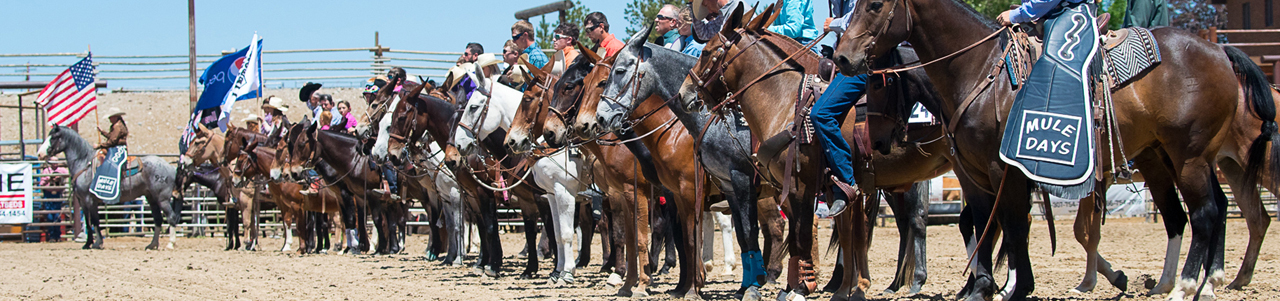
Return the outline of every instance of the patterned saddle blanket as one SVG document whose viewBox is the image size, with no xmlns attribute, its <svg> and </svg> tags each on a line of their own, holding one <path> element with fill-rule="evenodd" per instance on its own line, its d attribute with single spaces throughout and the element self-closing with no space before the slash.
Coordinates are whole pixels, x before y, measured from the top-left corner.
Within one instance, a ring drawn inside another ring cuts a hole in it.
<svg viewBox="0 0 1280 301">
<path fill-rule="evenodd" d="M 1105 52 L 1106 70 L 1110 78 L 1110 89 L 1114 91 L 1126 85 L 1160 63 L 1161 57 L 1158 45 L 1153 35 L 1149 29 L 1138 27 L 1131 27 L 1109 32 L 1103 37 L 1103 47 Z"/>
</svg>

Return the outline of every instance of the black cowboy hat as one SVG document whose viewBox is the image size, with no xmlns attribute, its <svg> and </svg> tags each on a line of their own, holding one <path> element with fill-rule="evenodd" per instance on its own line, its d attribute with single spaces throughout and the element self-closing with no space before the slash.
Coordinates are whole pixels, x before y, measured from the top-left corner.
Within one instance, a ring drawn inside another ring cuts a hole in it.
<svg viewBox="0 0 1280 301">
<path fill-rule="evenodd" d="M 322 84 L 318 83 L 308 82 L 301 88 L 299 96 L 300 100 L 304 103 L 308 103 L 310 99 L 312 94 L 316 91 L 321 88 Z"/>
</svg>

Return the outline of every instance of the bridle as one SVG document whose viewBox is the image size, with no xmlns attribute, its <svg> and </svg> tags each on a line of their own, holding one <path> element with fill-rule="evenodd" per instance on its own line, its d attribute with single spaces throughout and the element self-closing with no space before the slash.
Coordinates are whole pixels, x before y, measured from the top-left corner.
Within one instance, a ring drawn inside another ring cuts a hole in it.
<svg viewBox="0 0 1280 301">
<path fill-rule="evenodd" d="M 869 37 L 871 42 L 866 44 L 861 51 L 868 57 L 862 63 L 870 70 L 874 70 L 871 64 L 876 59 L 875 55 L 871 54 L 871 49 L 876 46 L 879 37 L 888 31 L 894 20 L 896 9 L 900 4 L 905 7 L 906 15 L 908 22 L 906 22 L 906 36 L 910 37 L 913 27 L 913 22 L 911 22 L 911 11 L 910 4 L 905 2 L 909 0 L 895 0 L 894 4 L 890 7 L 886 17 L 878 27 L 872 26 L 876 30 L 864 30 L 851 38 L 856 38 Z"/>
</svg>

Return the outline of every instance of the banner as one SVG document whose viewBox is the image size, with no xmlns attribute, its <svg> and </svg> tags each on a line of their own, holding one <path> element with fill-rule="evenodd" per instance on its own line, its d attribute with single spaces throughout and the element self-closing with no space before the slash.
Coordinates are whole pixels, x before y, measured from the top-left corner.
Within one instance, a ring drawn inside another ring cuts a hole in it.
<svg viewBox="0 0 1280 301">
<path fill-rule="evenodd" d="M 33 179 L 32 166 L 28 164 L 0 164 L 0 224 L 23 224 L 32 222 L 33 211 L 32 199 Z"/>
</svg>

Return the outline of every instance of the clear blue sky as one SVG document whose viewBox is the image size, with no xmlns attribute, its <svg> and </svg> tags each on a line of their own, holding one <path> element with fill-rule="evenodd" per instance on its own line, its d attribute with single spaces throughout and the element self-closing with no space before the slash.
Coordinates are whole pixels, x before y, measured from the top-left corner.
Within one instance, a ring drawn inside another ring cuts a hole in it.
<svg viewBox="0 0 1280 301">
<path fill-rule="evenodd" d="M 469 42 L 481 42 L 487 52 L 501 52 L 502 43 L 508 39 L 515 11 L 548 3 L 553 0 L 377 1 L 212 1 L 196 0 L 197 54 L 214 54 L 246 47 L 255 32 L 264 37 L 264 50 L 372 47 L 374 31 L 380 32 L 381 45 L 395 49 L 459 52 Z M 54 5 L 41 1 L 7 1 L 4 5 L 8 12 L 0 21 L 0 54 L 82 52 L 91 45 L 95 56 L 126 55 L 186 55 L 187 49 L 187 1 L 169 0 L 165 1 L 70 1 Z M 627 25 L 623 12 L 629 0 L 583 0 L 583 5 L 606 14 L 612 26 L 611 32 L 623 39 Z M 369 59 L 370 53 L 311 53 L 307 54 L 264 54 L 264 61 L 331 60 Z M 111 82 L 112 88 L 182 88 L 186 86 L 186 78 L 162 80 L 120 80 Z M 77 59 L 68 57 L 0 58 L 0 65 L 25 64 L 72 64 Z M 264 73 L 266 78 L 317 75 L 365 75 L 369 72 L 280 71 Z M 185 65 L 139 66 L 99 66 L 103 70 L 186 68 Z M 827 14 L 827 1 L 811 0 L 818 24 Z M 186 75 L 185 70 L 161 73 L 110 73 L 102 76 Z M 23 73 L 24 67 L 0 66 L 0 75 Z M 65 67 L 38 67 L 31 73 L 59 73 Z M 400 61 L 393 64 L 427 66 L 444 66 L 437 63 Z M 263 68 L 297 68 L 334 66 L 278 65 Z M 293 81 L 279 81 L 267 87 L 294 87 Z M 410 69 L 410 73 L 439 74 L 444 71 Z M 22 77 L 0 76 L 0 81 L 22 81 Z M 151 61 L 177 61 L 183 58 L 151 59 Z M 33 80 L 47 80 L 53 76 L 34 76 Z M 122 59 L 95 58 L 100 62 Z M 365 64 L 342 65 L 350 67 L 369 66 Z M 207 62 L 198 65 L 202 72 Z M 396 53 L 400 57 L 416 57 Z"/>
</svg>

